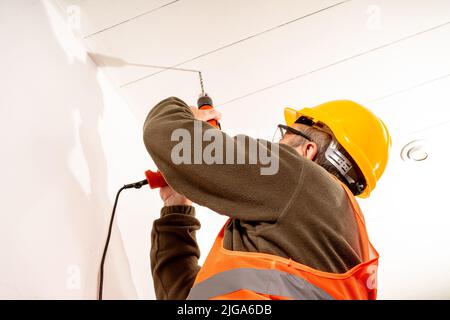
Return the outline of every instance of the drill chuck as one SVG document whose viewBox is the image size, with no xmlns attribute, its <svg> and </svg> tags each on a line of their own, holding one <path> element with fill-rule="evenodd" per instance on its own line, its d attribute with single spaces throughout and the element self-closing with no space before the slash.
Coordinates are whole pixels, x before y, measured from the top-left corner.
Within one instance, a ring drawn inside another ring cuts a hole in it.
<svg viewBox="0 0 450 320">
<path fill-rule="evenodd" d="M 200 108 L 207 105 L 209 106 L 213 106 L 213 102 L 211 97 L 206 93 L 200 95 L 197 101 L 197 105 L 199 109 Z"/>
</svg>

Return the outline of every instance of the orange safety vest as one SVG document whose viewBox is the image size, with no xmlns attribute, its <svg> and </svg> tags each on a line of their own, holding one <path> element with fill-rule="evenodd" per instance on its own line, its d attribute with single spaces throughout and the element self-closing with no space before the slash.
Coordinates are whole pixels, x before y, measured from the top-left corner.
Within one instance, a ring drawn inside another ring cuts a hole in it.
<svg viewBox="0 0 450 320">
<path fill-rule="evenodd" d="M 378 261 L 379 255 L 369 241 L 362 212 L 353 194 L 342 182 L 336 179 L 345 190 L 354 212 L 359 230 L 362 253 L 362 262 L 346 272 L 338 274 L 320 271 L 286 258 L 263 253 L 232 251 L 228 250 L 223 247 L 224 230 L 229 221 L 222 228 L 203 266 L 199 272 L 187 299 L 198 300 L 214 299 L 233 300 L 255 300 L 322 299 L 376 299 L 377 290 L 376 285 Z"/>
</svg>

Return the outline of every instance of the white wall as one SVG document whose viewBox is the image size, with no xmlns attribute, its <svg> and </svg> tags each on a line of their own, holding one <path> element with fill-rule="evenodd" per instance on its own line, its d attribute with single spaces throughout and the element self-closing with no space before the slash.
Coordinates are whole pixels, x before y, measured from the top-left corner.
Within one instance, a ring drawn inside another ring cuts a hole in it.
<svg viewBox="0 0 450 320">
<path fill-rule="evenodd" d="M 0 220 L 0 298 L 31 298 L 96 299 L 98 269 L 114 194 L 120 185 L 134 179 L 140 180 L 146 154 L 141 142 L 141 125 L 130 116 L 127 105 L 112 91 L 107 82 L 71 35 L 64 22 L 46 1 L 26 0 L 0 0 L 0 37 L 2 44 L 0 55 L 0 117 L 1 147 Z M 119 229 L 115 228 L 107 262 L 105 290 L 105 298 L 133 298 L 137 296 Z M 128 146 L 127 152 L 123 152 L 123 146 Z M 142 256 L 147 257 L 149 252 L 143 252 Z"/>
<path fill-rule="evenodd" d="M 15 299 L 93 299 L 97 298 L 98 270 L 114 198 L 119 187 L 126 183 L 142 180 L 146 169 L 155 167 L 145 149 L 142 139 L 143 117 L 135 116 L 110 82 L 86 54 L 86 50 L 74 36 L 76 30 L 71 29 L 71 16 L 52 1 L 26 0 L 0 0 L 0 38 L 6 46 L 0 52 L 1 87 L 0 110 L 2 146 L 1 157 L 2 174 L 0 210 L 0 250 L 1 254 L 0 275 L 0 298 Z M 106 264 L 104 298 L 155 299 L 149 259 L 151 226 L 162 205 L 158 192 L 143 188 L 139 190 L 127 190 L 122 193 L 117 211 L 116 222 Z M 204 208 L 197 208 L 204 227 L 198 236 L 204 259 L 224 219 Z M 150 101 L 146 113 L 158 101 Z"/>
</svg>

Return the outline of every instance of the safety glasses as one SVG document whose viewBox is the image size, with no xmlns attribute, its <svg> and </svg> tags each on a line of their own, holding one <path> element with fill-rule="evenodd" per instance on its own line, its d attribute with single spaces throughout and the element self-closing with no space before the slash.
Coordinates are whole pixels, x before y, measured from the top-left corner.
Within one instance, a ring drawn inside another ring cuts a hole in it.
<svg viewBox="0 0 450 320">
<path fill-rule="evenodd" d="M 301 136 L 306 139 L 310 141 L 313 141 L 310 136 L 307 135 L 298 130 L 286 125 L 279 124 L 277 127 L 277 129 L 273 137 L 272 142 L 278 142 L 284 137 L 287 132 Z"/>
</svg>

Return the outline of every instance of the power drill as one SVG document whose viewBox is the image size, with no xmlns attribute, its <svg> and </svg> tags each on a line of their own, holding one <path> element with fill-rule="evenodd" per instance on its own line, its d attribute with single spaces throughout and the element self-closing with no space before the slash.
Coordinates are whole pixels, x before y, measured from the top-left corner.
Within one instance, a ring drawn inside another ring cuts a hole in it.
<svg viewBox="0 0 450 320">
<path fill-rule="evenodd" d="M 146 178 L 151 189 L 154 189 L 164 187 L 168 185 L 160 171 L 155 171 L 147 170 L 145 173 Z M 203 91 L 203 85 L 201 80 L 202 87 L 202 92 L 199 97 L 197 101 L 197 105 L 199 109 L 213 109 L 213 102 L 211 98 L 208 94 Z M 208 121 L 211 125 L 218 129 L 221 129 L 220 123 L 217 120 L 213 119 Z M 199 78 L 201 79 L 201 73 Z"/>
</svg>

